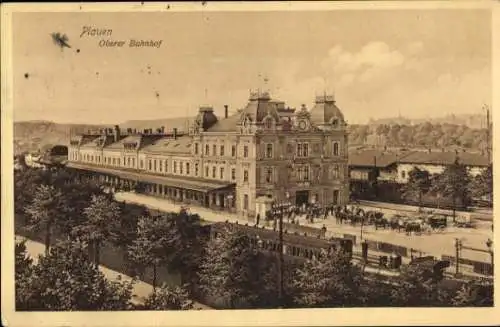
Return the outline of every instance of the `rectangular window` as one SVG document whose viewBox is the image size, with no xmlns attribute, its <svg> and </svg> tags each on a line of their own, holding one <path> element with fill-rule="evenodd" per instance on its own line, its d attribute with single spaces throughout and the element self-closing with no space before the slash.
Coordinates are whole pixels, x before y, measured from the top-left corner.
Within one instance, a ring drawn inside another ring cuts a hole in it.
<svg viewBox="0 0 500 327">
<path fill-rule="evenodd" d="M 217 154 L 217 145 L 214 144 L 213 147 L 213 152 L 212 152 L 215 157 Z"/>
<path fill-rule="evenodd" d="M 248 170 L 244 170 L 243 180 L 244 182 L 248 182 L 248 176 L 249 178 L 248 174 Z"/>
<path fill-rule="evenodd" d="M 309 168 L 308 166 L 304 166 L 304 177 L 303 175 L 304 179 L 302 180 L 306 181 L 309 181 Z"/>
<path fill-rule="evenodd" d="M 205 177 L 208 177 L 209 175 L 209 167 L 207 166 L 205 166 Z"/>
<path fill-rule="evenodd" d="M 148 169 L 151 170 L 152 170 L 152 163 L 150 159 L 148 161 Z"/>
<path fill-rule="evenodd" d="M 182 162 L 179 163 L 179 168 L 180 174 L 183 174 L 183 169 L 184 163 Z"/>
<path fill-rule="evenodd" d="M 140 169 L 143 169 L 144 167 L 144 160 L 140 160 Z"/>
<path fill-rule="evenodd" d="M 166 174 L 168 171 L 168 161 L 166 160 L 164 160 L 164 168 Z"/>
<path fill-rule="evenodd" d="M 306 143 L 298 143 L 297 146 L 297 156 L 300 157 L 308 157 L 309 153 L 309 149 L 308 145 L 310 144 Z"/>
<path fill-rule="evenodd" d="M 190 163 L 186 163 L 186 174 L 189 175 L 190 173 Z"/>
<path fill-rule="evenodd" d="M 158 164 L 159 162 L 159 172 L 163 172 L 163 161 L 161 160 L 159 160 Z"/>
<path fill-rule="evenodd" d="M 243 149 L 244 151 L 243 155 L 246 159 L 248 156 L 248 146 L 245 145 Z"/>
<path fill-rule="evenodd" d="M 216 178 L 216 168 L 214 165 L 212 168 L 212 178 Z"/>
<path fill-rule="evenodd" d="M 199 144 L 197 143 L 195 143 L 195 154 L 197 155 L 199 151 Z"/>
<path fill-rule="evenodd" d="M 340 175 L 340 171 L 339 166 L 335 165 L 337 166 L 334 166 L 333 171 L 333 178 L 334 178 L 338 179 Z"/>
<path fill-rule="evenodd" d="M 272 183 L 272 175 L 273 173 L 272 168 L 267 168 L 265 171 L 265 177 L 266 183 Z"/>
<path fill-rule="evenodd" d="M 209 155 L 209 146 L 208 143 L 205 147 L 205 155 Z"/>
<path fill-rule="evenodd" d="M 154 163 L 154 170 L 156 173 L 157 169 L 157 161 L 155 158 Z"/>
<path fill-rule="evenodd" d="M 135 166 L 135 158 L 132 158 L 132 165 L 135 169 L 136 164 Z"/>
<path fill-rule="evenodd" d="M 273 144 L 266 144 L 266 148 L 265 157 L 268 158 L 272 158 L 273 156 Z"/>
<path fill-rule="evenodd" d="M 248 203 L 249 201 L 247 193 L 246 195 L 245 193 L 244 198 L 243 209 L 246 210 L 248 210 L 249 203 Z"/>
<path fill-rule="evenodd" d="M 221 145 L 220 148 L 220 156 L 224 156 L 224 145 Z"/>
<path fill-rule="evenodd" d="M 231 149 L 232 157 L 236 157 L 236 146 L 234 145 L 233 144 Z"/>
<path fill-rule="evenodd" d="M 177 163 L 178 162 L 174 161 L 173 166 L 173 173 L 177 173 Z"/>
<path fill-rule="evenodd" d="M 195 176 L 198 176 L 199 170 L 199 164 L 197 163 L 195 163 Z"/>
<path fill-rule="evenodd" d="M 224 169 L 222 166 L 220 169 L 220 179 L 224 179 Z"/>
<path fill-rule="evenodd" d="M 236 179 L 236 169 L 232 168 L 234 169 L 231 169 L 231 179 L 234 180 Z"/>
</svg>

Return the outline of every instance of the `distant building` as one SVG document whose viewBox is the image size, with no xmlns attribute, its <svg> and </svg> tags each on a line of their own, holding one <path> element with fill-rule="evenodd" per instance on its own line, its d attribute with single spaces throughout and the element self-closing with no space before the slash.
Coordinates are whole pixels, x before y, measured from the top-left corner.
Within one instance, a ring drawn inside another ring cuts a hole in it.
<svg viewBox="0 0 500 327">
<path fill-rule="evenodd" d="M 397 183 L 407 183 L 409 178 L 409 172 L 416 167 L 422 170 L 425 170 L 432 174 L 439 174 L 443 172 L 447 166 L 452 165 L 458 157 L 459 162 L 467 167 L 469 174 L 473 177 L 481 174 L 489 165 L 488 157 L 479 154 L 464 152 L 442 151 L 429 151 L 426 152 L 416 151 L 411 153 L 401 158 L 397 166 Z"/>
<path fill-rule="evenodd" d="M 349 198 L 347 135 L 344 117 L 332 96 L 316 96 L 314 107 L 310 111 L 304 106 L 298 111 L 288 107 L 281 101 L 273 100 L 267 92 L 252 92 L 245 108 L 230 116 L 226 105 L 224 119 L 218 119 L 210 106 L 200 106 L 198 115 L 187 133 L 180 133 L 178 127 L 168 126 L 168 133 L 164 127 L 140 131 L 122 130 L 118 126 L 95 133 L 76 135 L 71 138 L 69 150 L 69 167 L 88 172 L 106 181 L 144 186 L 146 192 L 188 203 L 193 203 L 216 209 L 230 210 L 253 217 L 257 210 L 258 198 L 266 197 L 276 202 L 288 202 L 299 205 L 303 203 L 346 204 Z"/>
</svg>

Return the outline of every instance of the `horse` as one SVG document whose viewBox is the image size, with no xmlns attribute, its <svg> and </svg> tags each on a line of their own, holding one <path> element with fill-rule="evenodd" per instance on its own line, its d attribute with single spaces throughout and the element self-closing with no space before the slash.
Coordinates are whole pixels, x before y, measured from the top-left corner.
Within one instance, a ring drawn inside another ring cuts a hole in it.
<svg viewBox="0 0 500 327">
<path fill-rule="evenodd" d="M 420 234 L 422 231 L 422 226 L 420 223 L 413 221 L 412 222 L 408 222 L 405 226 L 405 231 L 407 235 L 411 235 L 412 231 L 413 232 L 416 234 Z"/>
</svg>

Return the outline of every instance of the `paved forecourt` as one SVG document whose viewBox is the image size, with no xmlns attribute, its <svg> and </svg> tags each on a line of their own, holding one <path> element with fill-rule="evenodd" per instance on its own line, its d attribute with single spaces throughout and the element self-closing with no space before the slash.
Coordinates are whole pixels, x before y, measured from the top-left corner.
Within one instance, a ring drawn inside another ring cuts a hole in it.
<svg viewBox="0 0 500 327">
<path fill-rule="evenodd" d="M 453 227 L 448 227 L 443 233 L 435 232 L 429 235 L 413 235 L 409 236 L 402 232 L 381 229 L 377 230 L 372 226 L 363 226 L 363 239 L 385 242 L 403 246 L 428 254 L 438 257 L 442 255 L 455 255 L 455 238 L 460 238 L 465 246 L 487 250 L 486 243 L 488 238 L 493 238 L 491 230 L 485 229 L 469 229 Z M 145 205 L 151 209 L 157 209 L 163 211 L 178 211 L 181 206 L 188 207 L 192 213 L 197 213 L 205 220 L 216 222 L 222 222 L 226 221 L 243 223 L 248 222 L 246 218 L 230 213 L 213 211 L 205 208 L 173 203 L 172 201 L 147 195 L 128 192 L 120 192 L 115 194 L 115 198 L 119 201 L 123 201 Z M 361 226 L 352 226 L 345 224 L 336 224 L 335 219 L 330 217 L 325 220 L 316 218 L 313 224 L 307 223 L 304 218 L 299 221 L 302 224 L 321 228 L 324 224 L 327 228 L 327 236 L 339 236 L 344 233 L 355 234 L 360 240 L 361 232 Z M 486 262 L 490 263 L 490 255 L 486 253 L 467 250 L 463 249 L 460 257 Z"/>
</svg>

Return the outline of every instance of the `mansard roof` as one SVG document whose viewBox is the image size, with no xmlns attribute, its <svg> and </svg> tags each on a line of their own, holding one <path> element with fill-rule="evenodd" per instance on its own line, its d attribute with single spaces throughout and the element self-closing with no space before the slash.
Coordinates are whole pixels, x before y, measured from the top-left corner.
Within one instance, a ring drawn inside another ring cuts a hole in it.
<svg viewBox="0 0 500 327">
<path fill-rule="evenodd" d="M 332 123 L 334 119 L 337 119 L 339 123 L 344 123 L 344 116 L 340 109 L 337 107 L 333 96 L 325 95 L 317 96 L 316 98 L 314 107 L 310 110 L 311 120 L 314 124 L 319 125 L 328 125 Z"/>
</svg>

